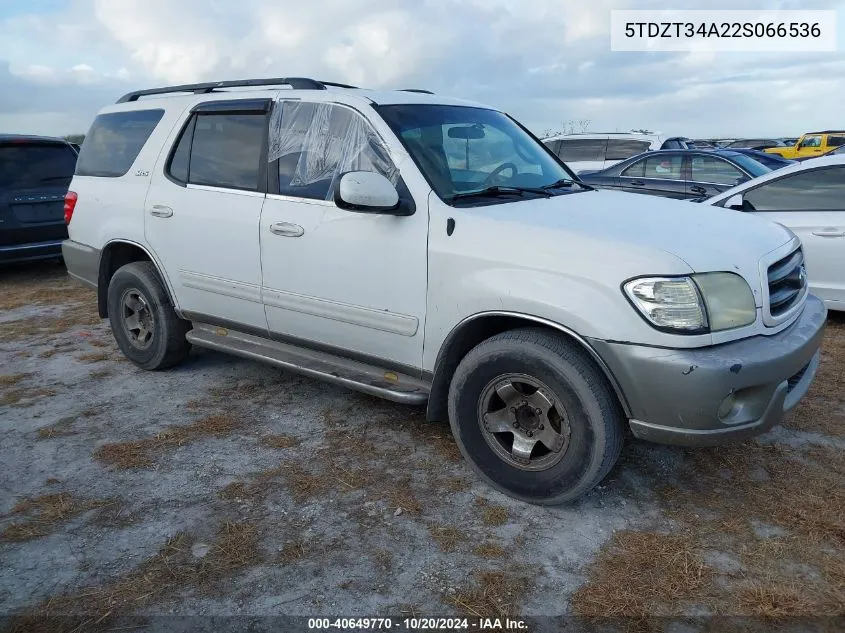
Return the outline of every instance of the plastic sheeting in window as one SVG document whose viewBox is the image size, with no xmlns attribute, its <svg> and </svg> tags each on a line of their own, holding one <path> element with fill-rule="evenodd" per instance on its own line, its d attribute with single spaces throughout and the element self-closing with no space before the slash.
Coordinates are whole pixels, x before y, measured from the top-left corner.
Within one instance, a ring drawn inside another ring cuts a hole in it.
<svg viewBox="0 0 845 633">
<path fill-rule="evenodd" d="M 366 120 L 352 109 L 334 104 L 281 100 L 275 104 L 270 120 L 268 158 L 270 162 L 280 159 L 279 171 L 281 192 L 295 193 L 301 188 L 307 197 L 331 198 L 340 175 L 350 171 L 368 171 L 380 173 L 396 184 L 400 174 L 391 160 L 387 148 Z"/>
</svg>

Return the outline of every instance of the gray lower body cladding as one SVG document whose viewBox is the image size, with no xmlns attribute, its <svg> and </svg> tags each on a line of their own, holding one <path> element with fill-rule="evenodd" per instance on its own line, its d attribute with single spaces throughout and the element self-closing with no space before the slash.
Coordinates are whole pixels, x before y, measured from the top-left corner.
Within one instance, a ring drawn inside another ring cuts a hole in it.
<svg viewBox="0 0 845 633">
<path fill-rule="evenodd" d="M 757 336 L 730 343 L 696 349 L 668 349 L 609 342 L 595 339 L 589 341 L 611 370 L 625 396 L 631 411 L 630 424 L 635 437 L 661 443 L 694 446 L 704 446 L 742 439 L 762 432 L 780 423 L 785 415 L 807 392 L 819 365 L 820 349 L 827 312 L 822 301 L 810 295 L 798 320 L 786 329 L 772 336 Z"/>
<path fill-rule="evenodd" d="M 71 240 L 65 240 L 61 245 L 61 253 L 65 262 L 68 272 L 71 276 L 89 286 L 96 289 L 98 284 L 100 256 L 100 250 L 85 245 Z"/>
</svg>

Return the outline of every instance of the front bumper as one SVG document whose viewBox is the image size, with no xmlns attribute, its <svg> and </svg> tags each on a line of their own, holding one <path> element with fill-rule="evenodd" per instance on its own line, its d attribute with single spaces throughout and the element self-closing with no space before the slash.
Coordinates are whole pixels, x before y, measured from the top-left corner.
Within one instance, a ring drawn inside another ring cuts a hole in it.
<svg viewBox="0 0 845 633">
<path fill-rule="evenodd" d="M 807 392 L 819 365 L 820 349 L 827 313 L 824 303 L 814 296 L 808 296 L 802 314 L 790 327 L 772 336 L 759 336 L 705 348 L 684 350 L 649 347 L 590 339 L 591 343 L 610 369 L 626 399 L 631 415 L 630 425 L 635 437 L 660 443 L 693 446 L 704 446 L 743 439 L 763 432 L 780 423 L 785 415 Z M 728 411 L 726 403 L 721 417 L 718 409 L 731 394 L 736 402 Z"/>
</svg>

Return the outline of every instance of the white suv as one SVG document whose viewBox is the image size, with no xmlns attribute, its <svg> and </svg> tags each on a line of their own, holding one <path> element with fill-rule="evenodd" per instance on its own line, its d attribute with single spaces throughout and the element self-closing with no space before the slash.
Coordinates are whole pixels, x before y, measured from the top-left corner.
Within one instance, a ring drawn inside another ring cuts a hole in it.
<svg viewBox="0 0 845 633">
<path fill-rule="evenodd" d="M 186 360 L 191 344 L 252 358 L 400 402 L 427 406 L 429 420 L 449 420 L 458 445 L 475 470 L 496 488 L 530 502 L 552 504 L 576 499 L 597 484 L 617 461 L 626 425 L 641 439 L 696 446 L 746 437 L 776 425 L 806 392 L 816 371 L 826 309 L 807 292 L 799 240 L 787 228 L 729 210 L 593 189 L 579 182 L 560 160 L 515 120 L 495 109 L 415 91 L 369 91 L 307 79 L 275 79 L 200 84 L 132 93 L 100 112 L 84 142 L 65 208 L 71 238 L 62 247 L 69 274 L 97 288 L 100 316 L 109 318 L 118 346 L 137 366 L 154 371 Z"/>
</svg>

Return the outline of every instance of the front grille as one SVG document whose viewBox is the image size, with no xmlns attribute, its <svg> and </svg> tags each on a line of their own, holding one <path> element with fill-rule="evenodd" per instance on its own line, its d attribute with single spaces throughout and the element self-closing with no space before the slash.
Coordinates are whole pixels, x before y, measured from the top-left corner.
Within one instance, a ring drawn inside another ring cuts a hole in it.
<svg viewBox="0 0 845 633">
<path fill-rule="evenodd" d="M 787 380 L 788 384 L 787 393 L 791 392 L 796 387 L 803 377 L 809 367 L 809 363 Z"/>
<path fill-rule="evenodd" d="M 789 311 L 802 297 L 807 284 L 807 278 L 802 249 L 799 249 L 770 266 L 768 270 L 769 308 L 771 316 L 777 317 Z"/>
</svg>

